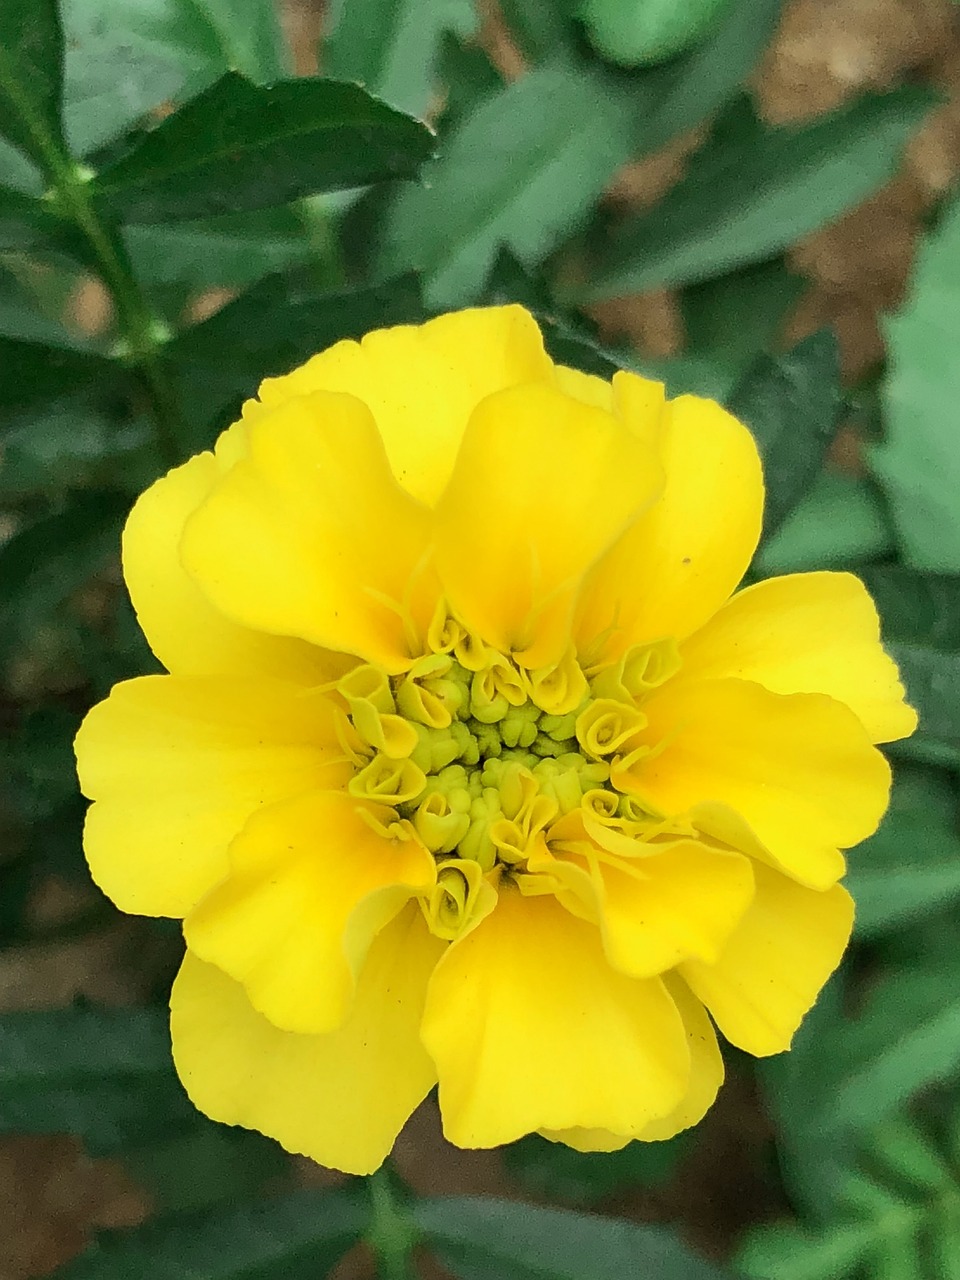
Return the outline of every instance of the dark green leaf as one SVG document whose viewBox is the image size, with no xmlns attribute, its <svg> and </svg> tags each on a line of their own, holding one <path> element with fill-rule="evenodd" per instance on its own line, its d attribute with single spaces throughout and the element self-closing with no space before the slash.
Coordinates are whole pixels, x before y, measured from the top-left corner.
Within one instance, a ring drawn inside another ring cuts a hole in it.
<svg viewBox="0 0 960 1280">
<path fill-rule="evenodd" d="M 307 261 L 312 251 L 302 219 L 293 209 L 281 207 L 223 216 L 194 222 L 187 221 L 164 225 L 134 225 L 127 228 L 125 237 L 134 267 L 139 277 L 151 285 L 179 284 L 194 290 L 212 287 L 245 288 L 265 275 Z"/>
<path fill-rule="evenodd" d="M 920 573 L 898 565 L 884 565 L 864 569 L 862 576 L 874 599 L 883 622 L 884 633 L 889 639 L 924 645 L 937 649 L 960 651 L 960 576 Z"/>
<path fill-rule="evenodd" d="M 845 472 L 825 470 L 817 477 L 809 491 L 788 516 L 781 527 L 762 547 L 754 563 L 754 571 L 765 576 L 818 569 L 855 567 L 889 554 L 893 549 L 893 535 L 884 505 L 870 482 Z"/>
<path fill-rule="evenodd" d="M 917 710 L 920 718 L 919 731 L 924 737 L 944 743 L 955 748 L 960 746 L 960 653 L 944 652 L 923 646 L 894 643 L 888 647 L 898 664 L 907 690 L 908 699 Z"/>
<path fill-rule="evenodd" d="M 238 409 L 241 400 L 255 394 L 262 378 L 287 372 L 314 354 L 344 338 L 359 338 L 372 329 L 423 320 L 424 314 L 417 278 L 408 276 L 384 284 L 337 294 L 319 291 L 306 273 L 271 275 L 202 324 L 180 334 L 166 352 L 182 390 L 183 400 L 196 427 L 194 442 L 198 447 L 209 447 L 210 420 L 222 412 Z"/>
<path fill-rule="evenodd" d="M 575 0 L 500 0 L 500 9 L 512 36 L 525 57 L 534 62 L 542 61 L 558 51 L 569 41 L 571 33 L 571 18 L 576 5 Z"/>
<path fill-rule="evenodd" d="M 59 348 L 36 342 L 21 341 L 13 338 L 0 338 L 0 410 L 19 408 L 39 400 L 56 396 L 88 383 L 96 381 L 102 384 L 116 381 L 121 369 L 111 361 L 93 353 L 77 349 Z"/>
<path fill-rule="evenodd" d="M 960 830 L 956 789 L 945 777 L 928 770 L 913 769 L 905 765 L 896 773 L 889 810 L 878 832 L 849 854 L 850 869 L 846 884 L 857 905 L 856 928 L 861 939 L 907 924 L 933 909 L 960 899 Z"/>
<path fill-rule="evenodd" d="M 458 125 L 464 116 L 476 108 L 480 101 L 493 95 L 502 88 L 503 80 L 486 53 L 478 44 L 460 41 L 453 33 L 446 32 L 441 40 L 437 76 L 445 92 L 444 110 L 440 126 L 442 137 Z"/>
<path fill-rule="evenodd" d="M 131 150 L 98 175 L 90 190 L 103 207 L 126 221 L 148 223 L 200 217 L 285 204 L 302 196 L 393 178 L 411 178 L 432 150 L 432 135 L 426 127 L 379 102 L 355 85 L 306 78 L 262 86 L 229 72 L 142 138 Z"/>
<path fill-rule="evenodd" d="M 471 0 L 453 0 L 443 4 L 433 0 L 336 0 L 328 19 L 330 33 L 323 46 L 322 63 L 324 73 L 335 79 L 356 81 L 398 109 L 417 116 L 425 114 L 433 96 L 442 35 L 452 28 L 462 36 L 472 31 L 477 19 Z"/>
<path fill-rule="evenodd" d="M 0 581 L 3 585 L 4 607 L 9 619 L 0 636 L 0 659 L 4 659 L 21 643 L 35 645 L 37 629 L 49 622 L 70 595 L 119 554 L 120 523 L 132 503 L 128 496 L 108 491 L 73 495 L 59 511 L 43 517 L 15 533 L 0 549 Z"/>
<path fill-rule="evenodd" d="M 454 1197 L 421 1201 L 414 1206 L 414 1219 L 445 1266 L 462 1280 L 571 1280 L 620 1280 L 634 1276 L 661 1276 L 676 1280 L 722 1280 L 723 1270 L 695 1256 L 673 1234 L 665 1229 L 501 1200 Z"/>
<path fill-rule="evenodd" d="M 51 149 L 62 145 L 61 112 L 63 57 L 63 39 L 57 0 L 4 0 L 0 7 L 0 131 L 46 170 L 51 157 Z"/>
<path fill-rule="evenodd" d="M 106 1151 L 156 1136 L 192 1118 L 193 1111 L 172 1070 L 167 1013 L 159 1009 L 102 1010 L 72 1009 L 41 1012 L 8 1013 L 0 1016 L 0 1131 L 27 1133 L 72 1133 L 82 1138 L 92 1151 Z"/>
<path fill-rule="evenodd" d="M 682 359 L 699 362 L 717 371 L 717 380 L 710 397 L 725 399 L 759 354 L 776 350 L 784 321 L 806 287 L 804 281 L 790 271 L 781 257 L 687 287 L 683 292 L 681 304 L 686 341 Z"/>
<path fill-rule="evenodd" d="M 764 517 L 764 536 L 775 532 L 811 486 L 822 466 L 824 455 L 838 428 L 842 404 L 838 342 L 832 330 L 826 329 L 813 334 L 781 356 L 761 356 L 728 398 L 727 407 L 751 429 L 762 456 L 766 493 Z"/>
<path fill-rule="evenodd" d="M 5 778 L 16 814 L 25 823 L 40 822 L 54 815 L 77 795 L 77 787 L 72 743 L 79 725 L 79 717 L 60 707 L 41 707 L 29 713 L 8 740 L 0 741 L 0 758 L 3 762 Z"/>
<path fill-rule="evenodd" d="M 870 450 L 870 461 L 889 497 L 905 559 L 916 569 L 950 573 L 960 572 L 960 456 L 956 436 L 956 408 L 960 379 L 951 350 L 960 314 L 960 202 L 955 202 L 920 253 L 907 301 L 898 314 L 886 323 L 890 359 L 882 390 L 885 412 L 886 440 Z"/>
<path fill-rule="evenodd" d="M 28 248 L 41 244 L 55 232 L 60 224 L 39 201 L 16 190 L 0 187 L 0 251 Z"/>
<path fill-rule="evenodd" d="M 770 256 L 836 217 L 881 185 L 895 170 L 907 140 L 936 100 L 927 88 L 907 86 L 882 95 L 870 95 L 831 116 L 802 127 L 775 128 L 762 124 L 743 103 L 730 113 L 701 153 L 691 163 L 687 175 L 654 209 L 622 224 L 600 257 L 579 300 L 594 301 L 641 291 L 658 285 L 691 283 Z"/>
<path fill-rule="evenodd" d="M 135 1231 L 104 1238 L 84 1256 L 55 1272 L 57 1280 L 312 1280 L 328 1274 L 340 1257 L 357 1241 L 366 1226 L 366 1212 L 362 1198 L 350 1191 L 301 1190 L 292 1194 L 173 1221 L 152 1223 Z"/>
<path fill-rule="evenodd" d="M 601 52 L 615 61 L 630 66 L 646 65 L 659 62 L 676 55 L 699 39 L 729 0 L 647 0 L 642 5 L 629 0 L 582 0 L 579 10 L 593 42 Z"/>
<path fill-rule="evenodd" d="M 660 1184 L 670 1177 L 689 1144 L 685 1137 L 654 1143 L 632 1142 L 619 1151 L 583 1153 L 533 1134 L 504 1149 L 504 1158 L 510 1172 L 527 1188 L 541 1196 L 575 1205 L 589 1205 L 621 1189 Z"/>
<path fill-rule="evenodd" d="M 876 1230 L 872 1223 L 837 1221 L 818 1230 L 790 1224 L 759 1228 L 750 1234 L 737 1259 L 739 1269 L 751 1280 L 828 1280 L 842 1280 L 870 1253 L 875 1243 Z"/>
</svg>

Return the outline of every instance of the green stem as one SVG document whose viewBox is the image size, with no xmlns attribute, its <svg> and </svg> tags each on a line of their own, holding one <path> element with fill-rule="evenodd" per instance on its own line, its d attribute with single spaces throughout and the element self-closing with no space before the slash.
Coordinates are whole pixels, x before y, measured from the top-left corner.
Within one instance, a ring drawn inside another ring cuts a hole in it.
<svg viewBox="0 0 960 1280">
<path fill-rule="evenodd" d="M 14 77 L 0 74 L 8 97 L 15 106 L 36 147 L 51 186 L 50 202 L 77 228 L 89 246 L 102 279 L 113 300 L 129 358 L 142 380 L 153 407 L 160 444 L 171 465 L 179 461 L 181 452 L 178 437 L 179 414 L 159 356 L 159 349 L 170 336 L 164 323 L 153 312 L 136 279 L 120 236 L 100 217 L 90 193 L 91 174 L 79 168 L 59 138 L 55 136 Z M 8 70 L 0 57 L 0 73 Z"/>
<path fill-rule="evenodd" d="M 412 1254 L 418 1235 L 404 1204 L 397 1192 L 393 1176 L 388 1167 L 383 1167 L 367 1179 L 373 1219 L 366 1239 L 375 1253 L 379 1280 L 414 1280 L 416 1274 L 412 1262 Z"/>
</svg>

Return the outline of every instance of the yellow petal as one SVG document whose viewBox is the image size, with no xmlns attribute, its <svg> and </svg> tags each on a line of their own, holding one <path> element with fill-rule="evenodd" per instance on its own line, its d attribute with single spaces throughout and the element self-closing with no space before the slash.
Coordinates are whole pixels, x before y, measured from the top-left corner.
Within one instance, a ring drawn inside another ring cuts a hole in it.
<svg viewBox="0 0 960 1280">
<path fill-rule="evenodd" d="M 693 841 L 679 841 L 662 854 L 630 860 L 619 859 L 603 864 L 599 872 L 603 885 L 600 897 L 600 920 L 606 953 L 612 965 L 633 977 L 648 977 L 663 973 L 683 959 L 694 956 L 708 961 L 716 958 L 753 897 L 753 875 L 750 860 L 740 854 L 715 850 Z"/>
<path fill-rule="evenodd" d="M 754 681 L 777 693 L 823 693 L 849 706 L 857 714 L 873 742 L 892 741 L 909 735 L 916 728 L 917 715 L 905 702 L 895 663 L 881 648 L 878 614 L 861 580 L 848 573 L 818 572 L 768 579 L 734 596 L 714 617 L 682 646 L 683 678 L 712 678 L 732 676 Z"/>
<path fill-rule="evenodd" d="M 638 1136 L 643 1141 L 659 1141 L 668 1139 L 699 1122 L 714 1103 L 725 1076 L 723 1060 L 712 1024 L 700 1000 L 695 997 L 685 982 L 674 972 L 664 978 L 667 989 L 677 1006 L 685 1025 L 691 1057 L 691 1076 L 687 1092 L 677 1108 L 667 1116 L 652 1122 Z"/>
<path fill-rule="evenodd" d="M 397 672 L 406 668 L 433 614 L 438 598 L 428 571 L 428 512 L 401 489 L 391 474 L 375 422 L 362 402 L 345 395 L 317 393 L 286 401 L 249 424 L 249 456 L 237 461 L 187 523 L 181 543 L 182 561 L 214 604 L 242 625 L 352 653 Z"/>
<path fill-rule="evenodd" d="M 615 660 L 631 646 L 670 637 L 681 639 L 695 631 L 722 605 L 744 574 L 758 542 L 762 518 L 763 488 L 759 458 L 751 433 L 716 403 L 689 396 L 667 403 L 660 439 L 666 485 L 658 501 L 646 511 L 593 568 L 585 583 L 577 609 L 576 638 L 581 651 L 589 651 L 600 635 L 614 628 L 605 650 L 608 660 Z"/>
<path fill-rule="evenodd" d="M 857 844 L 875 830 L 889 800 L 890 768 L 850 709 L 820 694 L 778 695 L 748 681 L 719 680 L 664 685 L 643 704 L 650 723 L 642 735 L 653 746 L 661 744 L 663 749 L 635 762 L 621 783 L 655 809 L 670 814 L 693 811 L 694 820 L 717 839 L 743 847 L 727 825 L 717 829 L 724 808 L 734 811 L 749 826 L 761 847 L 746 846 L 746 852 L 766 857 L 788 874 L 814 887 L 825 888 L 844 873 L 844 860 L 838 850 Z"/>
<path fill-rule="evenodd" d="M 664 976 L 665 986 L 675 1002 L 684 1022 L 691 1059 L 691 1072 L 687 1092 L 676 1108 L 665 1117 L 653 1121 L 633 1136 L 642 1141 L 663 1141 L 698 1123 L 712 1105 L 724 1080 L 724 1065 L 713 1027 L 702 1004 L 674 972 Z M 599 1129 L 590 1130 L 581 1128 L 563 1131 L 542 1131 L 545 1138 L 562 1142 L 581 1152 L 619 1150 L 632 1138 Z"/>
<path fill-rule="evenodd" d="M 230 846 L 230 874 L 198 903 L 183 924 L 189 950 L 243 984 L 252 1005 L 275 1025 L 291 1032 L 320 1033 L 334 1030 L 345 1018 L 358 974 L 373 938 L 417 890 L 427 890 L 435 877 L 434 859 L 416 838 L 389 838 L 364 820 L 356 800 L 342 792 L 316 792 L 264 809 L 253 816 Z M 384 824 L 395 815 L 381 806 L 368 806 Z"/>
<path fill-rule="evenodd" d="M 553 368 L 532 315 L 517 305 L 451 312 L 419 326 L 402 326 L 370 333 L 359 342 L 343 340 L 287 376 L 264 381 L 258 395 L 267 406 L 313 391 L 343 392 L 365 401 L 376 419 L 395 477 L 418 500 L 433 506 L 449 479 L 466 423 L 475 406 L 487 395 L 518 383 L 550 379 Z"/>
<path fill-rule="evenodd" d="M 324 1036 L 307 1036 L 279 1030 L 253 1009 L 241 985 L 188 952 L 171 994 L 171 1026 L 175 1064 L 189 1097 L 202 1112 L 219 1122 L 253 1128 L 279 1141 L 286 1149 L 348 1173 L 367 1174 L 375 1170 L 390 1151 L 400 1127 L 436 1081 L 433 1066 L 421 1045 L 418 1030 L 427 979 L 445 945 L 429 934 L 417 905 L 411 904 L 376 938 L 362 971 L 350 1015 L 341 1029 Z"/>
<path fill-rule="evenodd" d="M 678 970 L 696 995 L 706 1005 L 725 1038 L 755 1056 L 765 1056 L 786 1050 L 805 1013 L 812 1007 L 821 988 L 840 961 L 851 932 L 854 908 L 849 893 L 839 884 L 822 893 L 811 890 L 758 863 L 756 898 L 715 965 L 689 960 Z"/>
<path fill-rule="evenodd" d="M 151 676 L 117 684 L 107 699 L 89 711 L 75 742 L 82 791 L 96 802 L 88 812 L 83 839 L 93 879 L 122 910 L 140 914 L 181 916 L 228 871 L 227 846 L 254 809 L 311 789 L 343 785 L 350 773 L 335 735 L 332 704 L 318 693 L 275 681 L 212 677 Z"/>
<path fill-rule="evenodd" d="M 436 508 L 436 560 L 448 597 L 468 627 L 497 648 L 518 653 L 526 667 L 537 668 L 559 661 L 568 645 L 571 608 L 583 572 L 655 496 L 661 477 L 651 449 L 611 414 L 576 400 L 545 384 L 531 384 L 492 395 L 480 404 L 468 423 L 452 477 Z"/>
<path fill-rule="evenodd" d="M 595 927 L 567 913 L 552 896 L 523 897 L 509 885 L 501 888 L 498 905 L 491 915 L 445 954 L 431 981 L 423 1023 L 423 1040 L 437 1065 L 444 1130 L 449 1140 L 462 1147 L 492 1147 L 541 1129 L 598 1128 L 629 1134 L 675 1108 L 687 1088 L 690 1061 L 680 1016 L 659 979 L 633 980 L 609 968 Z"/>
<path fill-rule="evenodd" d="M 210 492 L 223 470 L 211 452 L 204 452 L 169 472 L 141 495 L 127 519 L 123 535 L 123 566 L 125 580 L 141 627 L 155 656 L 174 674 L 193 675 L 219 674 L 270 675 L 307 684 L 319 684 L 339 673 L 324 650 L 297 639 L 272 636 L 238 625 L 217 610 L 185 571 L 179 558 L 179 543 L 186 520 Z"/>
</svg>

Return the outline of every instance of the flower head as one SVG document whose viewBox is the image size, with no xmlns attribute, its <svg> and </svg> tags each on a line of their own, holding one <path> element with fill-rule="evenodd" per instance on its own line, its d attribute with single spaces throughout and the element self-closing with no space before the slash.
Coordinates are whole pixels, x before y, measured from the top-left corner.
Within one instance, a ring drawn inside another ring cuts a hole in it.
<svg viewBox="0 0 960 1280">
<path fill-rule="evenodd" d="M 256 1128 L 326 1164 L 361 1173 L 379 1165 L 408 1115 L 437 1081 L 447 1137 L 463 1147 L 495 1146 L 535 1130 L 588 1151 L 666 1137 L 699 1120 L 717 1093 L 723 1070 L 713 1026 L 753 1055 L 782 1051 L 844 950 L 853 918 L 841 851 L 873 832 L 888 800 L 888 766 L 874 744 L 910 734 L 916 720 L 879 641 L 876 612 L 859 580 L 841 572 L 789 576 L 736 590 L 758 542 L 764 490 L 751 434 L 716 403 L 686 396 L 667 403 L 661 385 L 621 372 L 609 383 L 551 363 L 527 312 L 510 307 L 465 311 L 337 344 L 285 377 L 267 380 L 215 446 L 159 480 L 137 503 L 124 530 L 124 572 L 142 627 L 169 674 L 123 682 L 87 718 L 76 743 L 89 812 L 85 841 L 94 878 L 123 910 L 183 918 L 188 951 L 171 997 L 176 1066 L 195 1104 L 215 1119 Z"/>
</svg>

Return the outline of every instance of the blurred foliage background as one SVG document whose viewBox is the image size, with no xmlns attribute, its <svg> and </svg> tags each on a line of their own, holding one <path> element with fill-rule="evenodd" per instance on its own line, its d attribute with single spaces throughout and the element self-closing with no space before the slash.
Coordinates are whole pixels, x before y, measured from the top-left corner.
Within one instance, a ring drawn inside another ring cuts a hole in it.
<svg viewBox="0 0 960 1280">
<path fill-rule="evenodd" d="M 953 1280 L 960 1275 L 960 530 L 960 199 L 960 11 L 947 0 L 336 0 L 1 0 L 0 18 L 0 1279 L 147 1280 L 399 1276 L 414 1242 L 417 1274 L 477 1280 L 721 1280 Z M 168 465 L 210 444 L 263 376 L 281 372 L 339 338 L 461 304 L 524 301 L 540 318 L 554 356 L 593 372 L 627 366 L 727 402 L 757 434 L 769 481 L 768 522 L 752 575 L 850 566 L 868 581 L 922 721 L 919 734 L 893 749 L 897 783 L 881 832 L 851 855 L 850 884 L 859 909 L 854 947 L 786 1057 L 757 1065 L 732 1052 L 722 1099 L 700 1128 L 670 1142 L 586 1157 L 533 1137 L 494 1154 L 446 1147 L 429 1101 L 400 1136 L 393 1179 L 366 1188 L 286 1155 L 269 1140 L 204 1121 L 186 1102 L 170 1066 L 164 1002 L 181 948 L 175 924 L 120 917 L 86 874 L 70 742 L 84 710 L 118 679 L 156 669 L 135 625 L 118 570 L 119 529 L 135 495 Z"/>
</svg>

